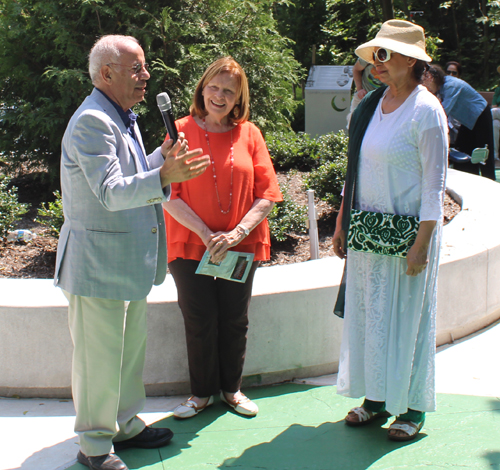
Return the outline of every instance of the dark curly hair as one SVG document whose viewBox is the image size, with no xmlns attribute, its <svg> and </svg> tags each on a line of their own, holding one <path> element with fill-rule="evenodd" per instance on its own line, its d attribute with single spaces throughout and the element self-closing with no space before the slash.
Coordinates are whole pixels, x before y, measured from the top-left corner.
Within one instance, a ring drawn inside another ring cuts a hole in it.
<svg viewBox="0 0 500 470">
<path fill-rule="evenodd" d="M 432 77 L 434 83 L 438 88 L 439 89 L 444 84 L 444 80 L 446 76 L 446 75 L 443 69 L 438 65 L 430 65 L 428 71 L 428 72 Z"/>
<path fill-rule="evenodd" d="M 416 63 L 413 67 L 413 75 L 416 80 L 418 83 L 422 83 L 425 72 L 429 69 L 429 64 L 425 61 L 417 59 Z"/>
</svg>

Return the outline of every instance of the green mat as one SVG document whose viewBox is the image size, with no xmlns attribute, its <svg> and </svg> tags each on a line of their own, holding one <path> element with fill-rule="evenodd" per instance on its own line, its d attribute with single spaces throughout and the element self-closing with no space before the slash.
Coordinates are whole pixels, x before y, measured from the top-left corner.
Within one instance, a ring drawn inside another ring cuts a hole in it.
<svg viewBox="0 0 500 470">
<path fill-rule="evenodd" d="M 171 417 L 154 424 L 171 428 L 176 435 L 168 447 L 153 450 L 131 449 L 118 454 L 131 469 L 166 470 L 198 470 L 221 469 L 256 470 L 337 470 L 440 469 L 453 467 L 463 469 L 500 469 L 500 400 L 496 398 L 450 395 L 438 395 L 438 411 L 427 415 L 425 427 L 417 439 L 409 443 L 398 443 L 387 440 L 387 428 L 392 419 L 379 421 L 360 428 L 347 427 L 343 421 L 346 412 L 362 401 L 337 396 L 334 387 L 316 387 L 306 385 L 286 384 L 245 390 L 247 395 L 256 401 L 261 411 L 256 418 L 244 418 L 236 414 L 217 399 L 214 405 L 194 418 L 180 421 Z M 84 466 L 76 464 L 70 470 L 85 470 Z"/>
</svg>

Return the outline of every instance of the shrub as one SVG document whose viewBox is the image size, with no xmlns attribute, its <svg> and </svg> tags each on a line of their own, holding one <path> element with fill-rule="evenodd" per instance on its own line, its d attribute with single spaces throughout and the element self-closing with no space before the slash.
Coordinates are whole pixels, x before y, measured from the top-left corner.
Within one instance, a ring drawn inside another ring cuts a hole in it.
<svg viewBox="0 0 500 470">
<path fill-rule="evenodd" d="M 319 137 L 317 141 L 318 151 L 320 164 L 318 168 L 312 170 L 304 182 L 305 188 L 315 190 L 315 195 L 324 200 L 334 207 L 339 208 L 340 205 L 341 193 L 345 179 L 347 167 L 347 152 L 348 138 L 343 130 L 336 134 L 332 133 Z"/>
<path fill-rule="evenodd" d="M 290 125 L 292 129 L 296 132 L 304 131 L 305 127 L 305 104 L 304 100 L 299 100 L 297 107 L 294 112 L 292 118 Z"/>
<path fill-rule="evenodd" d="M 53 193 L 56 198 L 54 202 L 42 203 L 42 207 L 38 209 L 38 216 L 39 216 L 36 220 L 37 222 L 49 227 L 51 234 L 59 238 L 60 230 L 64 222 L 63 208 L 61 195 L 59 191 L 56 191 Z"/>
<path fill-rule="evenodd" d="M 347 157 L 348 137 L 345 131 L 342 130 L 337 133 L 331 133 L 318 137 L 316 143 L 317 148 L 316 150 L 320 164 L 322 163 L 335 161 L 338 157 Z"/>
<path fill-rule="evenodd" d="M 318 169 L 312 171 L 306 179 L 304 183 L 307 188 L 315 190 L 315 196 L 326 201 L 332 206 L 338 209 L 340 205 L 341 193 L 343 187 L 347 165 L 347 157 L 339 157 L 336 161 L 323 163 Z"/>
<path fill-rule="evenodd" d="M 291 198 L 288 192 L 288 186 L 279 184 L 283 195 L 283 201 L 276 203 L 268 216 L 269 226 L 270 226 L 271 240 L 280 242 L 285 241 L 291 232 L 302 233 L 306 232 L 307 207 L 296 204 Z"/>
<path fill-rule="evenodd" d="M 0 175 L 0 237 L 5 238 L 10 231 L 15 230 L 15 225 L 28 210 L 29 205 L 27 204 L 18 202 L 17 188 L 13 186 L 9 188 L 9 184 L 12 178 L 6 176 L 2 177 Z"/>
<path fill-rule="evenodd" d="M 307 171 L 318 165 L 317 146 L 317 142 L 308 134 L 302 132 L 296 133 L 289 131 L 287 132 L 271 132 L 266 134 L 266 141 L 271 157 L 276 168 L 281 170 L 294 169 Z"/>
</svg>

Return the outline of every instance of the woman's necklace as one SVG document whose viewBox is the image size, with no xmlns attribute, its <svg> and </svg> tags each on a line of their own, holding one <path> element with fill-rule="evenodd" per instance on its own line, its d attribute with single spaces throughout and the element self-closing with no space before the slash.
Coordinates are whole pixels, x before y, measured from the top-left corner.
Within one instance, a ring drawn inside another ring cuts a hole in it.
<svg viewBox="0 0 500 470">
<path fill-rule="evenodd" d="M 209 141 L 208 132 L 206 126 L 205 119 L 202 119 L 203 124 L 205 132 L 205 135 L 209 151 L 209 154 L 212 166 L 215 187 L 218 203 L 222 214 L 228 214 L 230 211 L 232 202 L 233 180 L 234 157 L 233 146 L 233 139 L 232 128 L 231 131 L 230 163 L 231 174 L 230 181 L 230 188 L 229 203 L 227 211 L 223 211 L 222 207 L 217 184 L 217 177 L 215 168 L 215 164 Z"/>
</svg>

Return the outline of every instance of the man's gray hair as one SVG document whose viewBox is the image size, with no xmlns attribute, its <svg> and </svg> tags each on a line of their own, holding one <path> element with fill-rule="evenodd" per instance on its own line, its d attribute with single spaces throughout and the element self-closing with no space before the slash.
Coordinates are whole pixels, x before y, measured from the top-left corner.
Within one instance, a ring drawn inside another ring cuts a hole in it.
<svg viewBox="0 0 500 470">
<path fill-rule="evenodd" d="M 119 63 L 120 57 L 120 53 L 119 46 L 127 41 L 131 41 L 139 45 L 139 41 L 135 38 L 131 36 L 115 35 L 105 35 L 96 41 L 89 54 L 89 73 L 93 84 L 96 85 L 100 79 L 100 71 L 102 67 L 108 63 Z"/>
</svg>

